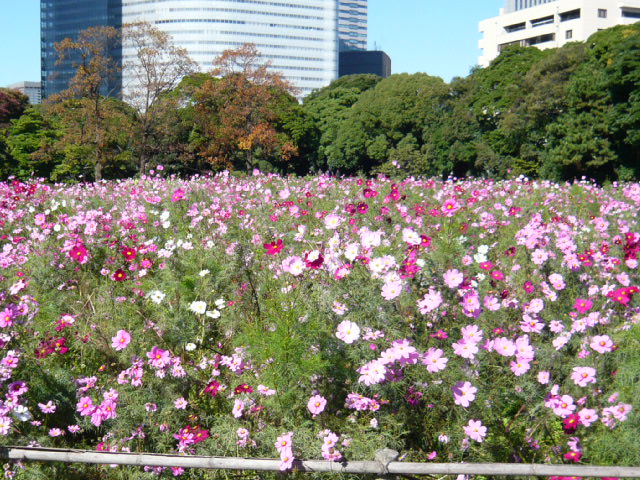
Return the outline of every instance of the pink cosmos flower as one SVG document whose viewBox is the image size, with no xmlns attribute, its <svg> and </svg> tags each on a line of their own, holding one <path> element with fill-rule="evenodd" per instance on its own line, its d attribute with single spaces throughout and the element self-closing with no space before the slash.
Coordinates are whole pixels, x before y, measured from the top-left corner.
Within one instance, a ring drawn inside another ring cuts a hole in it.
<svg viewBox="0 0 640 480">
<path fill-rule="evenodd" d="M 467 426 L 463 427 L 465 433 L 468 437 L 477 442 L 482 443 L 487 433 L 487 428 L 482 425 L 481 421 L 470 420 Z"/>
<path fill-rule="evenodd" d="M 475 395 L 477 391 L 477 388 L 473 387 L 470 382 L 458 382 L 452 387 L 452 391 L 454 396 L 454 402 L 456 405 L 460 405 L 464 407 L 469 407 L 470 403 L 475 399 Z"/>
<path fill-rule="evenodd" d="M 578 417 L 579 415 L 580 422 L 583 426 L 588 427 L 599 418 L 597 414 L 596 410 L 584 408 L 578 412 Z"/>
<path fill-rule="evenodd" d="M 385 300 L 392 300 L 396 298 L 401 294 L 402 290 L 402 283 L 399 281 L 393 281 L 389 282 L 384 282 L 381 292 L 382 295 Z"/>
<path fill-rule="evenodd" d="M 309 400 L 307 404 L 308 410 L 312 413 L 314 417 L 324 411 L 327 402 L 325 398 L 319 395 L 313 395 Z"/>
<path fill-rule="evenodd" d="M 613 351 L 614 343 L 608 335 L 600 335 L 598 336 L 594 336 L 591 340 L 590 347 L 597 352 L 601 354 L 607 353 Z"/>
<path fill-rule="evenodd" d="M 292 451 L 292 439 L 293 433 L 289 431 L 288 433 L 280 435 L 275 443 L 276 448 L 279 453 L 288 452 Z"/>
<path fill-rule="evenodd" d="M 61 428 L 53 428 L 48 431 L 49 436 L 54 437 L 63 436 L 65 433 L 65 431 L 60 429 Z"/>
<path fill-rule="evenodd" d="M 515 376 L 520 376 L 525 373 L 530 369 L 530 365 L 528 362 L 519 360 L 517 361 L 512 361 L 510 364 L 511 369 Z"/>
<path fill-rule="evenodd" d="M 96 407 L 94 406 L 90 397 L 85 396 L 80 398 L 77 404 L 77 410 L 81 416 L 88 416 L 92 414 Z"/>
<path fill-rule="evenodd" d="M 427 366 L 427 370 L 431 373 L 435 373 L 445 369 L 448 361 L 447 357 L 443 357 L 444 352 L 440 349 L 432 347 L 423 355 L 422 363 Z"/>
<path fill-rule="evenodd" d="M 336 337 L 341 340 L 348 344 L 351 344 L 355 341 L 359 339 L 360 335 L 360 329 L 358 325 L 353 322 L 346 320 L 337 325 Z"/>
<path fill-rule="evenodd" d="M 0 327 L 4 328 L 12 326 L 13 324 L 14 313 L 12 309 L 8 308 L 5 308 L 4 310 L 0 312 Z"/>
<path fill-rule="evenodd" d="M 171 200 L 173 202 L 177 202 L 181 200 L 185 197 L 185 191 L 182 189 L 177 189 L 173 192 Z"/>
<path fill-rule="evenodd" d="M 147 352 L 148 362 L 152 367 L 159 369 L 163 368 L 169 364 L 170 359 L 170 355 L 169 351 L 161 349 L 157 346 L 153 346 L 151 351 Z"/>
<path fill-rule="evenodd" d="M 572 397 L 568 395 L 562 395 L 553 402 L 553 410 L 555 414 L 564 418 L 565 417 L 573 413 L 576 408 L 574 401 Z"/>
<path fill-rule="evenodd" d="M 84 245 L 78 244 L 73 247 L 68 253 L 69 257 L 81 264 L 83 264 L 87 262 L 88 251 Z"/>
<path fill-rule="evenodd" d="M 455 354 L 463 358 L 471 360 L 474 359 L 479 350 L 477 343 L 468 341 L 461 339 L 460 341 L 452 344 L 453 349 Z"/>
<path fill-rule="evenodd" d="M 595 379 L 596 371 L 593 367 L 574 367 L 571 376 L 572 380 L 580 387 L 585 387 L 591 383 L 596 383 L 596 377 Z"/>
<path fill-rule="evenodd" d="M 425 314 L 430 312 L 438 308 L 442 303 L 442 297 L 440 293 L 434 289 L 430 288 L 429 292 L 424 295 L 423 299 L 418 301 L 417 305 L 421 314 Z"/>
<path fill-rule="evenodd" d="M 456 200 L 455 198 L 450 198 L 445 201 L 440 209 L 445 216 L 450 217 L 454 216 L 455 212 L 460 211 L 461 206 Z"/>
<path fill-rule="evenodd" d="M 493 346 L 495 352 L 503 356 L 508 357 L 513 356 L 516 351 L 516 346 L 514 342 L 505 337 L 499 337 L 495 339 Z"/>
<path fill-rule="evenodd" d="M 129 344 L 131 340 L 131 335 L 127 331 L 123 330 L 119 330 L 116 335 L 117 336 L 112 337 L 112 342 L 111 346 L 117 351 L 124 350 Z"/>
<path fill-rule="evenodd" d="M 549 383 L 550 379 L 550 375 L 548 371 L 540 371 L 537 376 L 538 382 L 541 384 L 545 385 Z"/>
<path fill-rule="evenodd" d="M 239 418 L 243 415 L 243 411 L 245 406 L 245 404 L 242 400 L 238 399 L 235 399 L 233 408 L 232 413 L 235 418 Z"/>
<path fill-rule="evenodd" d="M 4 416 L 0 416 L 0 435 L 8 435 L 12 422 L 12 418 L 2 415 Z"/>
<path fill-rule="evenodd" d="M 54 413 L 56 410 L 56 406 L 51 400 L 46 403 L 47 404 L 38 403 L 38 406 L 43 413 L 45 414 Z"/>
<path fill-rule="evenodd" d="M 176 409 L 180 409 L 185 410 L 188 405 L 188 401 L 186 401 L 182 396 L 174 401 L 174 405 Z"/>
<path fill-rule="evenodd" d="M 456 269 L 449 269 L 444 273 L 443 278 L 446 284 L 450 288 L 456 288 L 461 285 L 464 279 L 464 275 Z"/>
<path fill-rule="evenodd" d="M 592 308 L 593 304 L 592 300 L 578 298 L 575 302 L 574 307 L 579 313 L 584 314 Z"/>
</svg>

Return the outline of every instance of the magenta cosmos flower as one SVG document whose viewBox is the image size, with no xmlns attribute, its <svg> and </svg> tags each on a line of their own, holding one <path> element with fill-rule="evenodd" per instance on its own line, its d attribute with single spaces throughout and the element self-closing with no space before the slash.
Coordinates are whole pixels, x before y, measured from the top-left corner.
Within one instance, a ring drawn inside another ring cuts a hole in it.
<svg viewBox="0 0 640 480">
<path fill-rule="evenodd" d="M 308 400 L 307 407 L 314 417 L 319 414 L 323 412 L 327 403 L 326 399 L 319 395 L 314 395 Z"/>
<path fill-rule="evenodd" d="M 126 348 L 129 344 L 131 340 L 131 335 L 125 330 L 119 330 L 116 335 L 117 336 L 112 337 L 112 342 L 111 346 L 117 351 L 120 351 Z"/>
</svg>

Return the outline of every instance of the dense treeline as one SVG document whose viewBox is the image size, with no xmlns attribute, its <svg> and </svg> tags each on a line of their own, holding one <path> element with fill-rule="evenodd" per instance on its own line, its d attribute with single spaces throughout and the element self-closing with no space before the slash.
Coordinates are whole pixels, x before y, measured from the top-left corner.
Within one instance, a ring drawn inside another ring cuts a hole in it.
<svg viewBox="0 0 640 480">
<path fill-rule="evenodd" d="M 586 176 L 602 181 L 640 178 L 640 24 L 599 31 L 587 41 L 545 51 L 515 46 L 507 49 L 488 67 L 474 69 L 466 78 L 456 78 L 449 84 L 425 73 L 393 75 L 385 80 L 369 74 L 343 77 L 298 102 L 294 90 L 277 75 L 269 72 L 252 45 L 228 52 L 214 62 L 212 73 L 197 73 L 183 51 L 171 50 L 165 36 L 147 25 L 132 29 L 122 38 L 151 39 L 156 56 L 145 59 L 144 64 L 180 65 L 169 81 L 162 78 L 140 86 L 135 98 L 153 99 L 142 105 L 101 95 L 100 85 L 112 75 L 100 49 L 85 47 L 113 36 L 113 32 L 101 32 L 58 46 L 61 55 L 76 47 L 93 53 L 88 68 L 80 68 L 68 91 L 42 106 L 30 106 L 15 92 L 0 89 L 0 177 L 36 175 L 56 180 L 115 178 L 144 173 L 160 163 L 171 172 L 185 175 L 222 169 L 275 171 L 302 174 L 314 171 L 341 173 L 479 176 L 504 177 L 518 174 L 555 180 Z M 150 42 L 146 41 L 140 51 L 148 53 Z M 149 71 L 140 73 L 140 78 L 149 78 Z"/>
</svg>

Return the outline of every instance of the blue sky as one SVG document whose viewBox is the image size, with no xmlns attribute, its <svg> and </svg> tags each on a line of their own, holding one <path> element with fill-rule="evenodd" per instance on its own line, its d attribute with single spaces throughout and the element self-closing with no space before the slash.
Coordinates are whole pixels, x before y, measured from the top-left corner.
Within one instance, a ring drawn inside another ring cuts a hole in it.
<svg viewBox="0 0 640 480">
<path fill-rule="evenodd" d="M 373 49 L 374 45 L 388 53 L 392 60 L 392 73 L 406 73 L 424 72 L 441 77 L 448 81 L 455 76 L 466 76 L 475 64 L 480 53 L 477 45 L 480 38 L 478 22 L 483 19 L 497 15 L 505 0 L 369 0 L 369 48 Z M 36 81 L 40 80 L 39 18 L 39 0 L 0 0 L 0 86 L 25 80 Z"/>
</svg>

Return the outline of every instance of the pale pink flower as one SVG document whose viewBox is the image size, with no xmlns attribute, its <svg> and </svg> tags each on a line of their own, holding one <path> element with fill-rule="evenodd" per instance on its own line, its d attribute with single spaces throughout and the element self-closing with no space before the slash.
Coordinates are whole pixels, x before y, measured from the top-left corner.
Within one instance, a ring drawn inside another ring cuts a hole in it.
<svg viewBox="0 0 640 480">
<path fill-rule="evenodd" d="M 402 290 L 402 283 L 399 281 L 392 281 L 388 282 L 384 282 L 381 292 L 382 295 L 385 300 L 392 300 L 396 298 L 401 294 Z"/>
<path fill-rule="evenodd" d="M 423 299 L 418 301 L 417 305 L 421 314 L 425 314 L 434 310 L 438 308 L 442 303 L 442 297 L 440 293 L 434 289 L 430 288 L 429 292 L 424 295 Z"/>
<path fill-rule="evenodd" d="M 590 347 L 597 352 L 602 354 L 610 352 L 613 350 L 614 343 L 608 335 L 602 335 L 598 336 L 594 336 L 591 340 Z"/>
<path fill-rule="evenodd" d="M 554 402 L 553 410 L 555 414 L 564 418 L 565 417 L 573 413 L 576 408 L 576 406 L 572 397 L 568 395 L 562 395 L 561 397 L 557 398 Z"/>
<path fill-rule="evenodd" d="M 447 357 L 443 357 L 443 350 L 436 348 L 432 347 L 423 355 L 422 363 L 427 366 L 427 370 L 431 373 L 435 373 L 445 369 L 448 361 Z"/>
<path fill-rule="evenodd" d="M 580 422 L 583 426 L 588 427 L 599 418 L 596 411 L 597 410 L 584 408 L 578 412 L 578 417 L 579 415 Z"/>
<path fill-rule="evenodd" d="M 462 339 L 460 341 L 452 344 L 453 349 L 455 354 L 463 358 L 468 359 L 474 359 L 479 350 L 477 343 L 472 342 L 468 342 Z"/>
<path fill-rule="evenodd" d="M 550 379 L 550 375 L 548 371 L 540 371 L 537 376 L 538 382 L 541 384 L 545 385 L 549 383 Z"/>
<path fill-rule="evenodd" d="M 443 278 L 447 286 L 452 289 L 457 287 L 463 283 L 464 275 L 456 269 L 449 269 L 444 273 Z"/>
<path fill-rule="evenodd" d="M 520 376 L 525 373 L 530 369 L 530 365 L 528 362 L 519 360 L 517 361 L 512 361 L 510 364 L 511 369 L 515 376 Z"/>
<path fill-rule="evenodd" d="M 458 382 L 452 387 L 452 391 L 454 396 L 454 402 L 456 405 L 460 405 L 466 408 L 475 399 L 475 395 L 478 389 L 469 382 Z"/>
<path fill-rule="evenodd" d="M 234 406 L 232 412 L 232 413 L 235 418 L 239 418 L 243 415 L 243 411 L 245 406 L 245 404 L 242 400 L 238 399 L 235 399 Z"/>
<path fill-rule="evenodd" d="M 174 401 L 174 405 L 176 409 L 180 409 L 185 410 L 188 405 L 188 401 L 186 400 L 182 397 L 180 397 Z"/>
<path fill-rule="evenodd" d="M 482 425 L 481 421 L 470 420 L 467 426 L 463 427 L 465 433 L 468 437 L 477 442 L 482 443 L 487 433 L 487 428 Z"/>
<path fill-rule="evenodd" d="M 506 357 L 509 357 L 514 355 L 516 351 L 516 346 L 514 342 L 505 337 L 499 337 L 494 340 L 493 349 L 499 354 Z"/>
<path fill-rule="evenodd" d="M 348 344 L 351 344 L 355 341 L 359 339 L 360 333 L 360 328 L 356 323 L 346 320 L 337 325 L 336 337 L 341 340 Z"/>
<path fill-rule="evenodd" d="M 327 402 L 325 398 L 319 395 L 314 395 L 308 400 L 307 407 L 314 417 L 324 411 Z"/>
<path fill-rule="evenodd" d="M 595 379 L 596 371 L 593 367 L 574 367 L 571 375 L 571 379 L 580 387 L 585 387 L 591 383 L 596 383 L 596 377 Z"/>
</svg>

